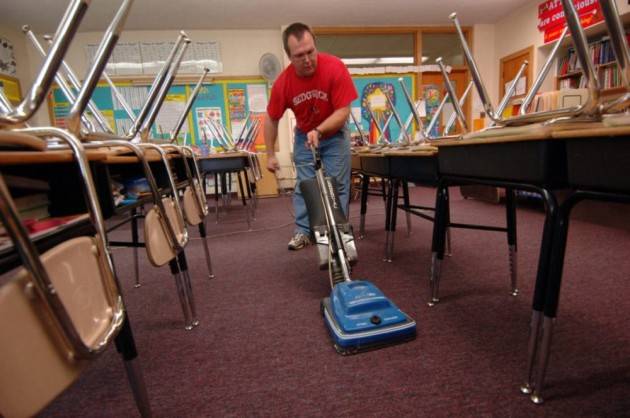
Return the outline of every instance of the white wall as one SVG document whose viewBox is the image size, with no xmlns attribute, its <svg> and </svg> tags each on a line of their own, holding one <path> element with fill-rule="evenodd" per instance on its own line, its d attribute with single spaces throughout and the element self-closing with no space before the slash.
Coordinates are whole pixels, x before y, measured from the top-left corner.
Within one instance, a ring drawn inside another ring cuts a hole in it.
<svg viewBox="0 0 630 418">
<path fill-rule="evenodd" d="M 30 78 L 30 71 L 28 63 L 28 59 L 25 52 L 25 36 L 19 31 L 0 25 L 0 37 L 4 38 L 13 43 L 17 67 L 17 73 L 16 77 L 21 80 L 26 80 Z M 24 93 L 26 86 L 22 85 L 22 93 Z"/>
<path fill-rule="evenodd" d="M 186 32 L 193 41 L 219 41 L 221 56 L 223 63 L 223 73 L 215 75 L 228 77 L 237 76 L 258 76 L 258 61 L 261 55 L 267 52 L 275 53 L 280 59 L 282 48 L 279 30 L 192 30 Z M 86 56 L 84 47 L 88 44 L 98 44 L 103 34 L 94 32 L 78 33 L 67 56 L 76 73 L 80 75 L 85 73 L 87 67 Z M 174 41 L 178 35 L 178 31 L 163 30 L 165 31 L 124 31 L 119 42 L 151 42 Z"/>
<path fill-rule="evenodd" d="M 498 93 L 498 67 L 494 64 L 498 61 L 495 50 L 495 44 L 496 32 L 495 25 L 487 24 L 479 24 L 473 26 L 473 43 L 472 48 L 474 56 L 492 102 L 496 105 Z M 473 96 L 472 115 L 473 119 L 478 118 L 483 109 L 479 96 L 473 86 L 474 95 Z"/>
<path fill-rule="evenodd" d="M 22 95 L 23 97 L 30 88 L 31 80 L 35 74 L 31 72 L 31 67 L 28 56 L 26 52 L 26 46 L 25 37 L 22 32 L 2 25 L 0 25 L 0 37 L 4 38 L 13 44 L 16 61 L 16 69 L 17 73 L 15 76 L 20 82 Z"/>
</svg>

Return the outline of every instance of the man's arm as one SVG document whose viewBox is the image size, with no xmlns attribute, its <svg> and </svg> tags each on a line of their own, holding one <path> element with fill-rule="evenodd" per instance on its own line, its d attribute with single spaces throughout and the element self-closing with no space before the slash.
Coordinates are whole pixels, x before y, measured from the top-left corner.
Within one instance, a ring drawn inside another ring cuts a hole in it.
<svg viewBox="0 0 630 418">
<path fill-rule="evenodd" d="M 274 120 L 266 113 L 264 123 L 264 139 L 266 147 L 267 157 L 267 168 L 270 172 L 274 173 L 280 168 L 279 163 L 275 154 L 275 146 L 277 138 L 278 130 L 278 120 Z"/>
<path fill-rule="evenodd" d="M 340 130 L 346 122 L 350 114 L 350 105 L 337 109 L 319 125 L 313 130 L 307 133 L 307 145 L 318 147 L 320 136 L 325 136 L 331 133 L 334 133 Z"/>
</svg>

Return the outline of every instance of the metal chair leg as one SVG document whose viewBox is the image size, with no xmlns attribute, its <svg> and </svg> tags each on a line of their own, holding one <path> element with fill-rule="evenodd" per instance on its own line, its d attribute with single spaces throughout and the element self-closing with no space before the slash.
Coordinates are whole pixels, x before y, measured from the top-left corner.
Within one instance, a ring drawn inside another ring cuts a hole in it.
<svg viewBox="0 0 630 418">
<path fill-rule="evenodd" d="M 175 283 L 179 301 L 183 312 L 184 318 L 185 329 L 190 331 L 193 327 L 192 318 L 189 308 L 187 293 L 183 283 L 181 270 L 176 256 L 174 259 L 169 262 L 171 270 Z"/>
<path fill-rule="evenodd" d="M 191 313 L 192 325 L 197 327 L 199 324 L 199 320 L 197 316 L 195 301 L 189 273 L 187 269 L 182 271 L 182 275 L 184 287 L 185 292 L 186 291 L 189 304 L 189 308 Z"/>
<path fill-rule="evenodd" d="M 189 273 L 185 253 L 186 252 L 182 251 L 176 256 L 177 263 L 181 273 L 183 289 L 188 308 L 191 316 L 191 323 L 193 327 L 200 325 L 197 317 L 193 291 Z"/>
</svg>

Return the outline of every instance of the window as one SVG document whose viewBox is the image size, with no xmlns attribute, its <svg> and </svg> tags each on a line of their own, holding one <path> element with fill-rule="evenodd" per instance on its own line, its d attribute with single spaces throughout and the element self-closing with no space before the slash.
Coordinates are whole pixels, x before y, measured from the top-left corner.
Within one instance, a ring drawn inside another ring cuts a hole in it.
<svg viewBox="0 0 630 418">
<path fill-rule="evenodd" d="M 393 65 L 414 65 L 415 59 L 415 32 L 407 33 L 357 33 L 317 34 L 317 46 L 319 51 L 330 53 L 340 58 L 350 67 L 363 67 Z"/>
<path fill-rule="evenodd" d="M 436 58 L 441 57 L 446 65 L 457 66 L 465 65 L 463 51 L 457 33 L 422 33 L 422 34 L 422 51 L 421 64 L 435 64 Z"/>
</svg>

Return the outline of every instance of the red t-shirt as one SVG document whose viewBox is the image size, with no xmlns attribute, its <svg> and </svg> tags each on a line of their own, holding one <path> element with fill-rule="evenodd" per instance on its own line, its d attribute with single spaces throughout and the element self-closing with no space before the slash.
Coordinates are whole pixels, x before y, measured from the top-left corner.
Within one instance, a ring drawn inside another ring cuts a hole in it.
<svg viewBox="0 0 630 418">
<path fill-rule="evenodd" d="M 309 77 L 299 77 L 292 64 L 287 67 L 274 82 L 267 111 L 271 119 L 276 120 L 280 119 L 287 108 L 293 111 L 297 120 L 297 127 L 303 132 L 308 132 L 314 129 L 336 110 L 349 105 L 357 96 L 356 88 L 344 63 L 337 57 L 323 53 L 318 53 L 317 67 L 314 74 Z"/>
</svg>

